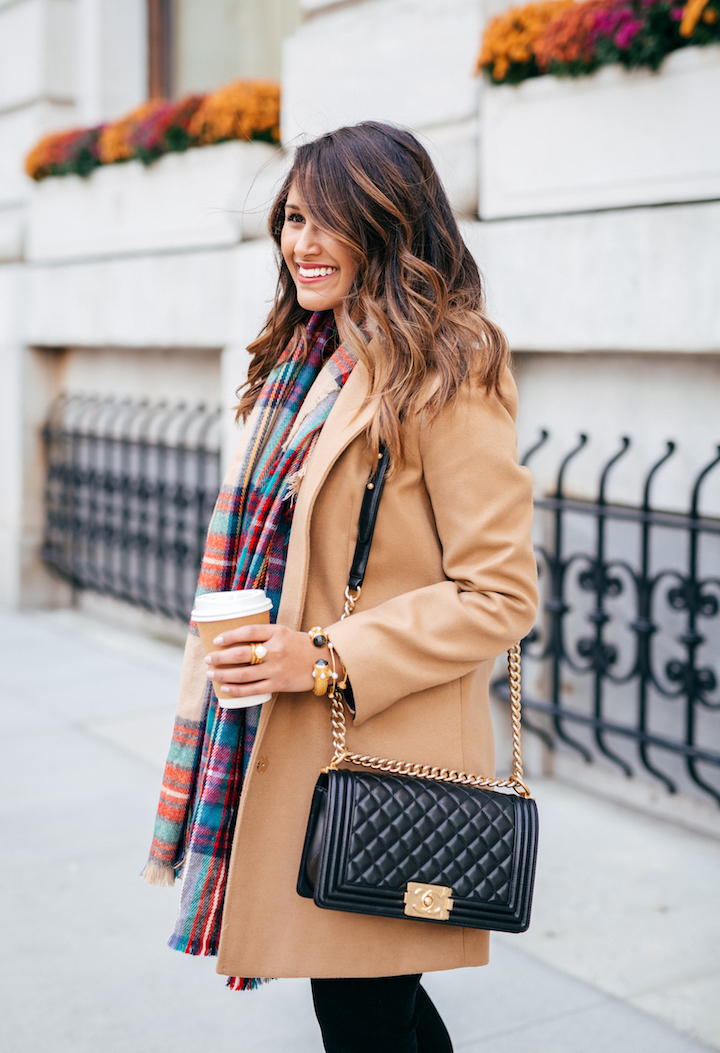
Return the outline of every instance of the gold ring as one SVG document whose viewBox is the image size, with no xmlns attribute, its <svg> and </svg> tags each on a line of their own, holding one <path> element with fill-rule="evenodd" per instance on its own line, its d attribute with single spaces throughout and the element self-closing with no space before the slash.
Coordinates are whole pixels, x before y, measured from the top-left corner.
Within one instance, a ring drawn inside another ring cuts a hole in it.
<svg viewBox="0 0 720 1053">
<path fill-rule="evenodd" d="M 251 653 L 250 665 L 254 665 L 262 663 L 267 654 L 267 651 L 263 644 L 259 643 L 250 643 Z"/>
</svg>

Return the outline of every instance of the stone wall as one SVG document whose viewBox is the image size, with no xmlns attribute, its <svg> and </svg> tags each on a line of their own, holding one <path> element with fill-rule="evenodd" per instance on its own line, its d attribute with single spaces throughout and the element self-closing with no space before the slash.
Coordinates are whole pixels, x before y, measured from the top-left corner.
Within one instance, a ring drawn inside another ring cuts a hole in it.
<svg viewBox="0 0 720 1053">
<path fill-rule="evenodd" d="M 0 341 L 7 407 L 0 416 L 8 456 L 1 474 L 3 538 L 0 595 L 13 604 L 22 596 L 18 555 L 25 506 L 39 507 L 27 488 L 41 485 L 23 474 L 24 412 L 35 421 L 57 383 L 57 362 L 75 363 L 74 383 L 91 383 L 94 362 L 99 384 L 110 357 L 128 352 L 128 384 L 147 352 L 147 384 L 154 386 L 158 361 L 207 363 L 205 391 L 215 389 L 225 408 L 225 452 L 235 440 L 231 408 L 246 367 L 246 347 L 264 320 L 274 288 L 273 254 L 260 219 L 298 139 L 344 123 L 366 119 L 389 120 L 412 128 L 431 148 L 486 281 L 491 312 L 505 328 L 514 349 L 521 398 L 520 445 L 528 447 L 542 425 L 553 430 L 555 449 L 566 447 L 581 428 L 592 433 L 586 478 L 577 479 L 578 494 L 593 492 L 596 466 L 605 460 L 623 433 L 635 442 L 617 482 L 614 500 L 634 500 L 641 475 L 666 437 L 678 441 L 679 453 L 664 475 L 659 493 L 666 508 L 686 506 L 686 479 L 708 460 L 719 434 L 714 407 L 720 404 L 720 201 L 710 201 L 479 221 L 478 171 L 481 100 L 491 89 L 472 75 L 483 24 L 501 0 L 302 0 L 304 20 L 284 45 L 282 124 L 287 156 L 257 145 L 269 156 L 252 171 L 242 168 L 236 143 L 166 158 L 148 171 L 137 163 L 96 172 L 90 180 L 52 180 L 34 189 L 28 235 L 24 217 L 32 187 L 20 170 L 21 153 L 48 127 L 117 114 L 143 97 L 144 33 L 140 0 L 0 0 L 0 38 L 8 53 L 0 77 L 0 252 L 8 263 L 0 268 Z M 536 464 L 538 488 L 546 489 L 553 481 L 549 458 Z M 30 369 L 40 402 L 35 409 L 22 410 Z M 106 77 L 121 52 L 126 55 L 122 77 Z M 711 510 L 720 508 L 720 499 L 710 489 Z M 255 189 L 249 211 L 244 187 Z M 532 156 L 522 177 L 532 178 Z M 18 69 L 24 51 L 27 69 Z"/>
<path fill-rule="evenodd" d="M 0 262 L 21 259 L 24 251 L 25 211 L 31 185 L 22 168 L 25 155 L 44 133 L 115 118 L 143 101 L 146 90 L 146 33 L 145 0 L 0 0 Z"/>
<path fill-rule="evenodd" d="M 678 456 L 663 480 L 660 495 L 666 507 L 686 507 L 685 478 L 709 460 L 720 435 L 715 408 L 720 399 L 720 201 L 684 203 L 678 182 L 671 205 L 598 209 L 587 191 L 585 206 L 572 186 L 554 200 L 547 216 L 478 221 L 478 160 L 471 144 L 489 134 L 481 119 L 501 96 L 504 108 L 520 106 L 519 97 L 533 93 L 523 112 L 527 139 L 486 149 L 483 175 L 500 187 L 512 177 L 528 191 L 523 211 L 530 212 L 536 163 L 551 164 L 530 135 L 533 111 L 550 94 L 556 107 L 570 93 L 575 114 L 582 99 L 610 81 L 617 106 L 640 106 L 645 126 L 650 106 L 653 123 L 649 142 L 624 141 L 609 161 L 618 173 L 642 162 L 641 150 L 658 151 L 657 137 L 666 129 L 668 165 L 681 169 L 688 187 L 706 177 L 708 151 L 716 150 L 713 122 L 697 121 L 689 77 L 715 75 L 717 49 L 695 49 L 675 55 L 659 75 L 605 72 L 597 89 L 588 82 L 530 81 L 518 88 L 493 89 L 472 76 L 484 21 L 508 4 L 475 0 L 304 0 L 307 19 L 285 46 L 283 90 L 283 137 L 288 142 L 362 119 L 382 119 L 408 126 L 430 145 L 457 211 L 464 218 L 463 233 L 485 276 L 491 314 L 501 322 L 515 351 L 521 399 L 520 442 L 527 449 L 541 425 L 553 430 L 557 448 L 566 447 L 583 427 L 594 434 L 587 478 L 576 481 L 580 493 L 591 494 L 596 483 L 592 467 L 606 460 L 621 434 L 631 434 L 635 443 L 615 499 L 634 500 L 639 480 L 667 437 L 679 442 Z M 698 172 L 685 144 L 682 158 L 666 124 L 671 120 L 695 130 Z M 579 153 L 592 149 L 592 135 L 567 146 Z M 553 477 L 538 463 L 538 488 L 547 489 Z M 309 56 L 321 56 L 322 76 L 313 73 Z M 643 200 L 626 189 L 623 206 Z M 688 90 L 678 95 L 676 82 Z"/>
<path fill-rule="evenodd" d="M 461 214 L 471 216 L 477 213 L 477 119 L 480 84 L 473 74 L 483 18 L 482 5 L 475 0 L 356 0 L 350 3 L 332 4 L 305 0 L 306 20 L 284 46 L 282 135 L 288 145 L 342 125 L 368 119 L 383 120 L 406 126 L 418 133 L 437 163 L 455 208 Z"/>
</svg>

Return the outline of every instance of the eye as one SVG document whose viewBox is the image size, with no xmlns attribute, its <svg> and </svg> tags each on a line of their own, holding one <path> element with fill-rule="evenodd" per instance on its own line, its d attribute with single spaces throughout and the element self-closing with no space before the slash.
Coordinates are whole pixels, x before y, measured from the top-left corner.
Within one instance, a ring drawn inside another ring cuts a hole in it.
<svg viewBox="0 0 720 1053">
<path fill-rule="evenodd" d="M 296 212 L 290 212 L 286 214 L 285 221 L 289 223 L 304 223 L 304 217 L 300 213 Z"/>
</svg>

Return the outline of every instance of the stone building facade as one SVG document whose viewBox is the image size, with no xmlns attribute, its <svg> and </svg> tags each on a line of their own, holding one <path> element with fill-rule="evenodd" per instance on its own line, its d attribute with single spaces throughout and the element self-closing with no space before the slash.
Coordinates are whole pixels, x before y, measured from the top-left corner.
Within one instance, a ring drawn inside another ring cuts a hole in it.
<svg viewBox="0 0 720 1053">
<path fill-rule="evenodd" d="M 232 408 L 247 367 L 246 347 L 261 325 L 274 289 L 274 257 L 262 218 L 298 140 L 363 118 L 388 120 L 413 129 L 431 150 L 487 284 L 490 307 L 510 338 L 521 399 L 520 446 L 524 451 L 545 428 L 551 435 L 533 462 L 538 495 L 553 491 L 559 462 L 583 431 L 590 439 L 566 479 L 568 494 L 594 499 L 602 467 L 628 435 L 632 443 L 609 483 L 608 500 L 636 506 L 647 474 L 671 438 L 678 447 L 653 487 L 654 506 L 676 513 L 688 509 L 691 485 L 720 440 L 720 47 L 692 49 L 670 56 L 658 74 L 607 69 L 581 83 L 544 78 L 513 88 L 489 87 L 473 73 L 483 26 L 505 0 L 223 0 L 209 20 L 200 1 L 177 0 L 165 69 L 176 69 L 171 91 L 209 89 L 234 75 L 281 77 L 283 147 L 231 142 L 165 157 L 146 170 L 138 161 L 98 169 L 86 180 L 72 175 L 33 185 L 21 170 L 24 153 L 47 130 L 115 118 L 145 99 L 152 56 L 148 12 L 164 7 L 144 0 L 0 0 L 0 432 L 4 454 L 0 468 L 0 602 L 8 606 L 51 606 L 79 602 L 43 565 L 38 553 L 43 530 L 44 455 L 40 432 L 53 398 L 64 391 L 220 402 L 223 408 L 223 450 L 226 457 L 236 435 Z M 703 488 L 702 513 L 720 517 L 720 472 Z"/>
</svg>

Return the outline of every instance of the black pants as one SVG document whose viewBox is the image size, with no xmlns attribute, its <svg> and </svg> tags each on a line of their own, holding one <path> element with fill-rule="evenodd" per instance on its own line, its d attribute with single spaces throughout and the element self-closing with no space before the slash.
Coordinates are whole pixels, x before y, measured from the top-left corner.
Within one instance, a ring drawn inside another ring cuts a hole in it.
<svg viewBox="0 0 720 1053">
<path fill-rule="evenodd" d="M 430 998 L 420 984 L 421 974 L 392 977 L 349 979 L 315 979 L 311 981 L 315 1011 L 322 1033 L 326 1053 L 452 1053 L 451 1040 L 443 1022 Z"/>
</svg>

